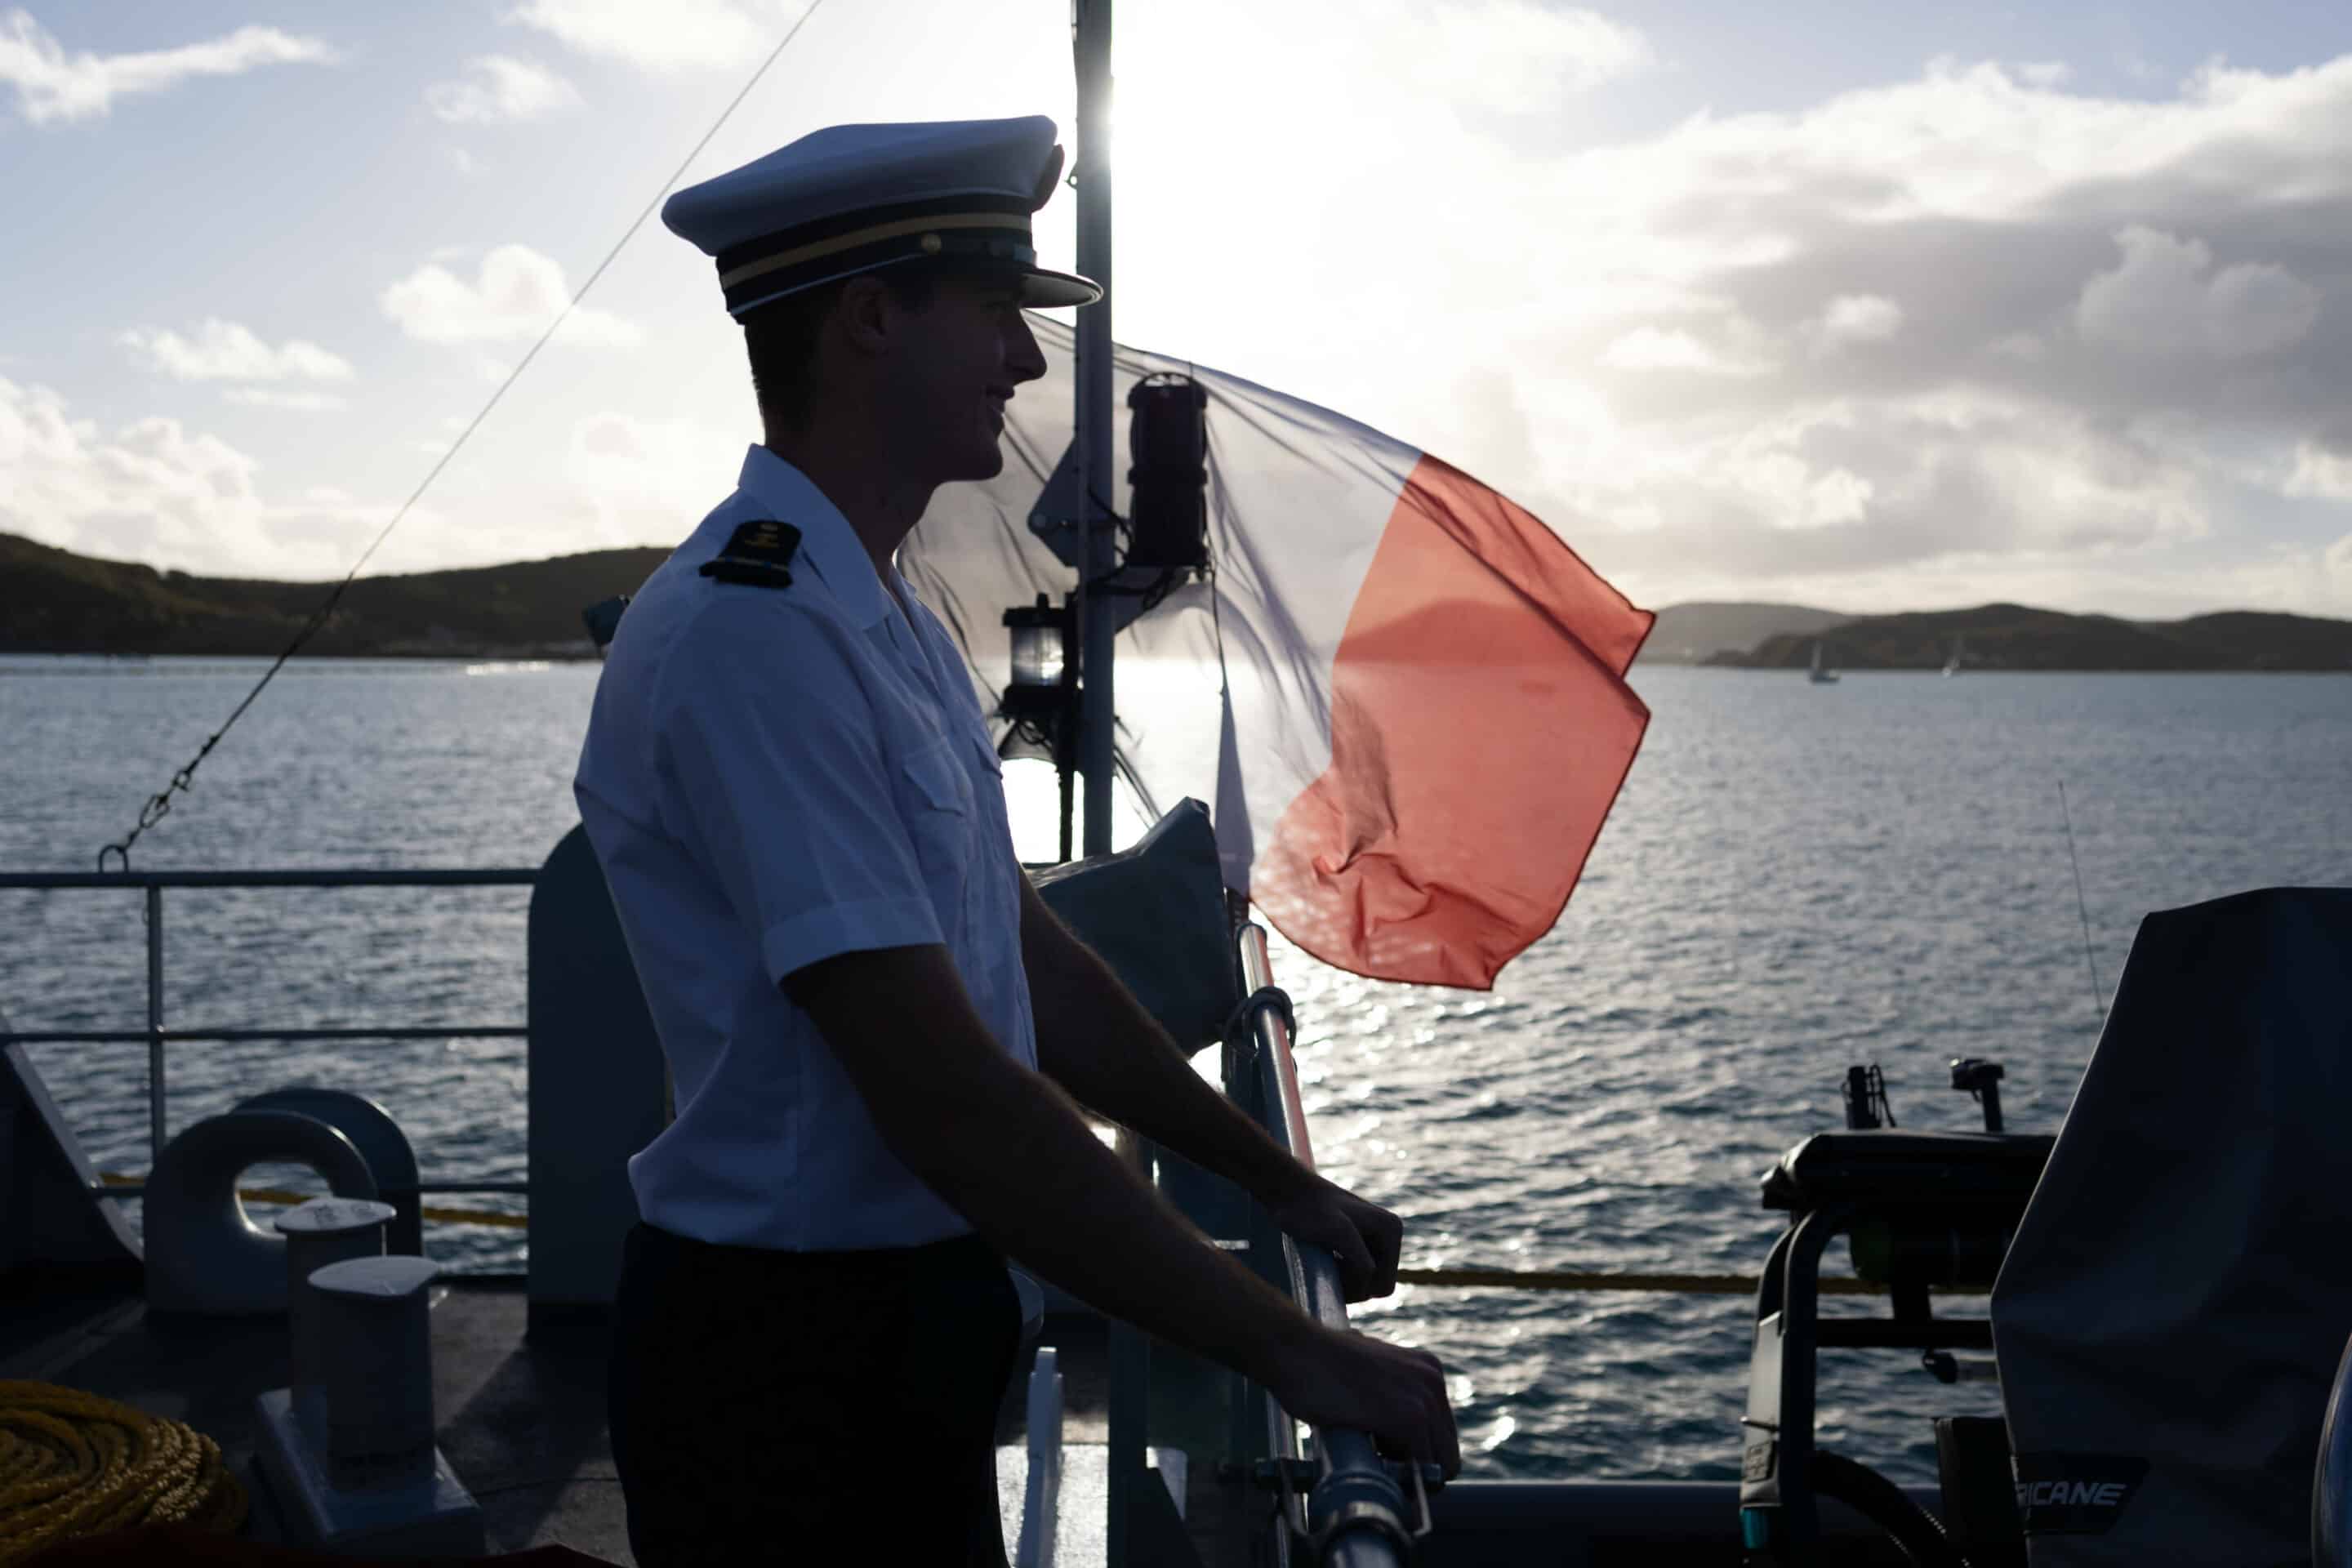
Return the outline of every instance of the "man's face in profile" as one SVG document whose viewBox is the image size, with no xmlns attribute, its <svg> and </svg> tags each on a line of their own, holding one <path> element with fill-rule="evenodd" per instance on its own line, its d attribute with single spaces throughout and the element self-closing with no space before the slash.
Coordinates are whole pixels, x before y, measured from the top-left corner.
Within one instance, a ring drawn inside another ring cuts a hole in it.
<svg viewBox="0 0 2352 1568">
<path fill-rule="evenodd" d="M 1004 409 L 1018 385 L 1044 375 L 1045 363 L 1022 309 L 1023 287 L 1020 278 L 982 279 L 949 277 L 941 279 L 927 308 L 902 315 L 905 353 L 893 354 L 891 403 L 902 417 L 901 447 L 909 467 L 934 483 L 993 479 L 1004 466 L 999 443 L 1004 426 Z"/>
</svg>

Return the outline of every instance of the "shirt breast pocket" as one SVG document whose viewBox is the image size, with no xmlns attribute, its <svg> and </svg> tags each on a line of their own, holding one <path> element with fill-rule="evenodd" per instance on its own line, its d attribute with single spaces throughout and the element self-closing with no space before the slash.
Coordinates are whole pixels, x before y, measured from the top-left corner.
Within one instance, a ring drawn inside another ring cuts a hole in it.
<svg viewBox="0 0 2352 1568">
<path fill-rule="evenodd" d="M 971 780 L 949 742 L 941 742 L 908 754 L 900 764 L 897 780 L 898 814 L 908 829 L 929 894 L 944 929 L 955 922 L 964 911 L 974 837 L 975 803 Z"/>
</svg>

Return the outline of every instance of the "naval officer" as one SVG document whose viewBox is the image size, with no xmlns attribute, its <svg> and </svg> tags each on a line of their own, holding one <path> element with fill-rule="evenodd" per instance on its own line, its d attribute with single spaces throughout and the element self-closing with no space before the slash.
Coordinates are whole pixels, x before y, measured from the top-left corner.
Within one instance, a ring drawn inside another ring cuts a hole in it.
<svg viewBox="0 0 2352 1568">
<path fill-rule="evenodd" d="M 1090 1132 L 1076 1104 L 1123 1123 L 1250 1190 L 1294 1237 L 1331 1248 L 1355 1299 L 1392 1289 L 1401 1221 L 1302 1168 L 1211 1088 L 1107 967 L 1048 912 L 1014 858 L 995 752 L 955 645 L 891 563 L 939 485 L 997 475 L 1005 403 L 1046 369 L 1023 308 L 1089 304 L 1098 287 L 1037 265 L 1029 228 L 1063 164 L 1049 119 L 833 127 L 671 198 L 664 221 L 715 258 L 727 307 L 742 326 L 763 430 L 731 494 L 641 588 L 616 634 L 597 691 L 575 790 L 675 1080 L 676 1121 L 629 1163 L 642 1222 L 628 1237 L 616 1305 L 610 1419 L 633 1544 L 640 1564 L 866 1560 L 1002 1564 L 992 1428 L 1018 1337 L 1006 1255 L 1110 1312 L 1243 1372 L 1302 1419 L 1370 1429 L 1394 1447 L 1457 1468 L 1457 1437 L 1434 1357 L 1322 1327 L 1191 1229 Z"/>
</svg>

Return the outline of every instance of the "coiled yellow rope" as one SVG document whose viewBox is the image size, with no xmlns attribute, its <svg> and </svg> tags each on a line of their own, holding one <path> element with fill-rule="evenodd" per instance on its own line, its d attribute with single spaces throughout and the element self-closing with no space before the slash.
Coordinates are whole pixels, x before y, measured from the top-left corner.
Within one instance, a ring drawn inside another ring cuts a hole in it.
<svg viewBox="0 0 2352 1568">
<path fill-rule="evenodd" d="M 183 1425 L 80 1391 L 41 1383 L 0 1381 L 0 1564 L 16 1563 L 52 1543 L 149 1523 L 184 1523 L 226 1534 L 244 1521 L 248 1500 L 213 1440 Z"/>
</svg>

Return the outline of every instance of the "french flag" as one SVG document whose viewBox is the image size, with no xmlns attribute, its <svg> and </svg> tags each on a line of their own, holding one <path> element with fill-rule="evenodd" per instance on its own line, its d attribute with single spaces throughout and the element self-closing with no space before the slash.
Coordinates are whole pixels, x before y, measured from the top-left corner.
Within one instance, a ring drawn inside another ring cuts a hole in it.
<svg viewBox="0 0 2352 1568">
<path fill-rule="evenodd" d="M 1120 347 L 1113 379 L 1116 397 L 1147 375 L 1191 375 L 1207 393 L 1211 575 L 1150 601 L 1125 597 L 1116 675 L 1121 772 L 1149 817 L 1188 794 L 1212 802 L 1225 879 L 1289 940 L 1324 962 L 1373 978 L 1486 990 L 1505 963 L 1549 930 L 1564 907 L 1639 747 L 1650 714 L 1624 678 L 1654 618 L 1629 603 L 1540 520 L 1451 465 L 1344 416 L 1207 367 Z M 1049 374 L 1022 388 L 1008 411 L 1005 470 L 992 482 L 944 487 L 898 558 L 900 571 L 950 626 L 990 706 L 1008 663 L 1003 608 L 1065 594 L 1073 576 L 1050 546 L 1052 518 L 1031 519 L 1072 428 L 1074 335 L 1058 322 L 1033 317 Z M 1108 504 L 1127 515 L 1125 475 Z"/>
</svg>

